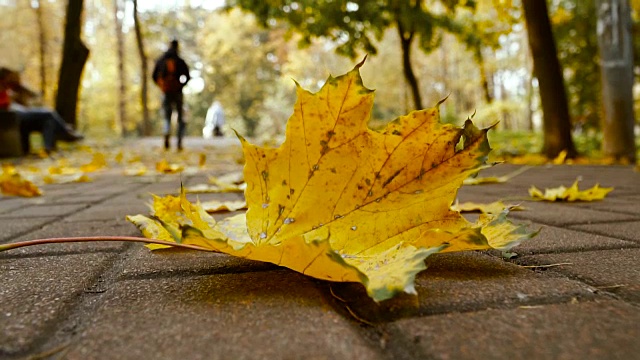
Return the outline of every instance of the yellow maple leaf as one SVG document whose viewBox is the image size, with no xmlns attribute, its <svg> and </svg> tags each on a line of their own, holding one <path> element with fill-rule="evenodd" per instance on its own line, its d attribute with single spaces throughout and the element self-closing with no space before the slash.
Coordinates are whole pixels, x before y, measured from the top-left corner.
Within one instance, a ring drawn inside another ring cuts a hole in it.
<svg viewBox="0 0 640 360">
<path fill-rule="evenodd" d="M 47 175 L 43 177 L 43 181 L 47 184 L 63 184 L 72 183 L 91 182 L 92 180 L 86 174 L 82 173 L 76 173 L 72 174 L 53 174 Z"/>
<path fill-rule="evenodd" d="M 613 187 L 607 188 L 602 188 L 597 184 L 591 188 L 586 190 L 579 190 L 578 185 L 579 180 L 576 180 L 571 187 L 568 188 L 561 186 L 554 188 L 546 188 L 544 193 L 533 185 L 529 190 L 530 197 L 546 201 L 565 201 L 569 202 L 578 201 L 589 201 L 602 200 L 610 192 L 614 189 Z"/>
<path fill-rule="evenodd" d="M 471 224 L 450 207 L 463 180 L 480 170 L 490 150 L 485 130 L 478 130 L 469 119 L 462 128 L 439 122 L 438 108 L 416 111 L 395 120 L 379 133 L 366 127 L 373 104 L 373 92 L 363 86 L 358 67 L 339 78 L 330 77 L 318 93 L 312 94 L 298 87 L 296 105 L 287 125 L 286 140 L 279 148 L 258 147 L 241 138 L 245 160 L 244 175 L 247 185 L 245 195 L 248 205 L 247 213 L 228 218 L 216 223 L 199 204 L 188 203 L 183 188 L 180 197 L 155 198 L 151 219 L 140 215 L 127 218 L 141 229 L 144 235 L 203 247 L 241 257 L 274 263 L 320 279 L 335 281 L 361 282 L 375 301 L 389 298 L 400 292 L 415 293 L 414 280 L 416 274 L 425 269 L 424 259 L 434 252 L 486 249 L 493 248 L 505 250 L 534 234 L 506 220 L 506 213 L 481 217 L 477 223 Z"/>
<path fill-rule="evenodd" d="M 452 211 L 465 212 L 479 212 L 489 214 L 497 214 L 502 212 L 506 209 L 511 211 L 516 210 L 524 210 L 524 207 L 517 205 L 507 205 L 500 201 L 489 203 L 479 203 L 471 202 L 457 203 L 451 206 Z"/>
<path fill-rule="evenodd" d="M 465 185 L 477 185 L 499 183 L 504 183 L 508 181 L 512 178 L 524 172 L 530 168 L 530 166 L 524 166 L 508 174 L 498 177 L 480 177 L 478 176 L 465 179 L 463 183 Z"/>
<path fill-rule="evenodd" d="M 207 213 L 224 212 L 231 212 L 239 210 L 246 209 L 247 205 L 246 201 L 242 200 L 230 201 L 218 201 L 212 200 L 201 203 L 201 205 Z"/>
<path fill-rule="evenodd" d="M 5 195 L 27 197 L 41 196 L 42 192 L 38 187 L 29 180 L 24 178 L 14 169 L 12 170 L 3 166 L 4 170 L 2 174 L 0 174 L 0 192 Z"/>
<path fill-rule="evenodd" d="M 88 163 L 81 166 L 80 165 L 80 170 L 83 172 L 94 172 L 99 170 L 107 166 L 107 164 L 104 153 L 97 152 L 93 154 L 92 161 Z"/>
<path fill-rule="evenodd" d="M 127 176 L 142 176 L 146 174 L 147 172 L 147 168 L 143 164 L 139 163 L 133 166 L 129 166 L 127 167 L 123 170 L 123 174 Z"/>
<path fill-rule="evenodd" d="M 184 166 L 174 163 L 170 163 L 165 159 L 162 160 L 156 163 L 156 171 L 162 173 L 168 174 L 172 174 L 180 172 L 184 170 Z"/>
</svg>

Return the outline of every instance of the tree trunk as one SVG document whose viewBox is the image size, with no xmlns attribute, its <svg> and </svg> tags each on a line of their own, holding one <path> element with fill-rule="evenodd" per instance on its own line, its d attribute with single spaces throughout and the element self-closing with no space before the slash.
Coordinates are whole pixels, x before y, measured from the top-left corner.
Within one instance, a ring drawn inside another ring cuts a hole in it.
<svg viewBox="0 0 640 360">
<path fill-rule="evenodd" d="M 418 81 L 413 71 L 411 61 L 411 46 L 415 32 L 405 32 L 401 23 L 398 21 L 397 26 L 401 42 L 403 65 L 403 71 L 405 79 L 409 85 L 412 93 L 415 109 L 416 110 L 423 109 Z"/>
<path fill-rule="evenodd" d="M 634 140 L 634 131 L 633 84 L 634 79 L 633 66 L 633 50 L 632 45 L 630 9 L 628 0 L 595 0 L 598 14 L 597 31 L 601 63 L 603 107 L 604 105 L 603 148 L 604 154 L 614 157 L 618 160 L 622 159 L 634 163 L 636 159 L 636 152 Z"/>
<path fill-rule="evenodd" d="M 118 92 L 117 96 L 118 102 L 118 117 L 116 126 L 121 136 L 126 135 L 126 84 L 124 64 L 124 35 L 122 29 L 122 18 L 123 10 L 121 6 L 121 0 L 114 0 L 114 19 L 116 35 L 117 64 L 118 68 Z"/>
<path fill-rule="evenodd" d="M 39 40 L 39 58 L 40 64 L 39 68 L 40 74 L 40 89 L 41 95 L 43 100 L 46 99 L 46 89 L 47 85 L 46 76 L 46 40 L 44 19 L 42 6 L 43 4 L 42 0 L 38 0 L 31 3 L 33 7 L 35 6 L 38 30 Z"/>
<path fill-rule="evenodd" d="M 141 64 L 141 88 L 140 99 L 143 111 L 142 134 L 144 136 L 150 136 L 152 131 L 148 105 L 148 62 L 145 50 L 140 23 L 138 16 L 138 5 L 137 0 L 133 0 L 133 8 L 134 24 L 137 46 Z"/>
<path fill-rule="evenodd" d="M 67 6 L 62 59 L 59 74 L 58 87 L 56 97 L 56 110 L 67 123 L 77 126 L 77 105 L 80 82 L 83 69 L 89 55 L 89 50 L 84 44 L 81 39 L 83 0 L 69 0 Z"/>
<path fill-rule="evenodd" d="M 486 104 L 491 104 L 493 101 L 493 97 L 490 92 L 487 74 L 485 67 L 484 56 L 483 57 L 481 46 L 474 47 L 474 57 L 479 67 L 482 88 Z"/>
<path fill-rule="evenodd" d="M 577 153 L 571 137 L 571 126 L 567 100 L 563 79 L 562 70 L 558 59 L 547 8 L 546 0 L 522 0 L 528 35 L 529 45 L 532 53 L 534 70 L 539 84 L 539 89 L 544 117 L 543 125 L 544 133 L 544 142 L 542 153 L 550 158 L 554 158 L 565 149 L 568 158 L 575 157 Z"/>
</svg>

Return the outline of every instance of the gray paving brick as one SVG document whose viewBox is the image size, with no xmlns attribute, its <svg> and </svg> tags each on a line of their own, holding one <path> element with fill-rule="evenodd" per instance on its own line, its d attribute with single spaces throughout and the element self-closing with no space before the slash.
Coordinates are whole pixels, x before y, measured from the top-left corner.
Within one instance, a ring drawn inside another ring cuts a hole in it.
<svg viewBox="0 0 640 360">
<path fill-rule="evenodd" d="M 548 276 L 544 274 L 537 274 L 532 271 L 479 252 L 435 254 L 426 260 L 428 268 L 416 277 L 416 288 L 418 296 L 401 295 L 397 298 L 378 304 L 369 299 L 361 285 L 336 283 L 332 285 L 332 291 L 340 301 L 359 317 L 372 322 L 388 321 L 396 318 L 420 315 L 471 311 L 489 308 L 512 307 L 521 305 L 567 301 L 574 297 L 587 299 L 593 297 L 591 289 L 583 284 L 557 276 Z"/>
<path fill-rule="evenodd" d="M 92 315 L 90 326 L 80 333 L 64 356 L 69 359 L 102 359 L 104 354 L 116 359 L 268 359 L 310 358 L 323 359 L 377 359 L 381 357 L 359 336 L 357 327 L 331 310 L 308 277 L 282 270 L 272 272 L 131 281 L 120 282 L 108 292 L 97 313 Z"/>
<path fill-rule="evenodd" d="M 0 195 L 0 214 L 10 212 L 25 206 L 26 202 L 23 198 L 13 197 L 11 197 Z"/>
<path fill-rule="evenodd" d="M 592 234 L 580 231 L 551 226 L 543 226 L 534 224 L 529 227 L 532 229 L 542 228 L 540 232 L 537 236 L 522 243 L 511 250 L 520 255 L 540 253 L 570 252 L 601 249 L 605 249 L 637 247 L 637 243 L 617 239 L 617 238 Z M 598 227 L 603 226 L 599 224 Z"/>
<path fill-rule="evenodd" d="M 547 271 L 570 276 L 576 278 L 604 291 L 616 294 L 628 300 L 640 303 L 640 249 L 626 249 L 624 250 L 609 250 L 593 251 L 577 253 L 536 255 L 519 258 L 518 263 L 530 265 L 568 263 L 570 264 L 551 268 Z"/>
<path fill-rule="evenodd" d="M 568 203 L 534 202 L 529 201 L 521 203 L 528 209 L 524 211 L 511 212 L 510 216 L 515 219 L 524 219 L 546 224 L 557 226 L 565 226 L 574 224 L 595 223 L 599 223 L 613 221 L 620 221 L 640 219 L 640 214 L 635 215 L 619 213 L 615 213 L 584 208 Z"/>
<path fill-rule="evenodd" d="M 65 218 L 64 221 L 69 222 L 80 222 L 100 220 L 105 221 L 115 221 L 122 224 L 126 224 L 126 215 L 144 214 L 148 214 L 149 212 L 147 204 L 143 201 L 135 199 L 128 204 L 111 205 L 99 204 L 88 208 L 82 211 L 73 214 Z"/>
<path fill-rule="evenodd" d="M 135 245 L 128 255 L 121 272 L 121 277 L 129 279 L 155 277 L 167 277 L 179 273 L 220 274 L 270 270 L 277 269 L 277 265 L 239 258 L 224 254 L 191 250 L 173 249 L 151 251 L 140 245 Z"/>
<path fill-rule="evenodd" d="M 105 267 L 115 256 L 114 254 L 93 254 L 15 258 L 9 252 L 0 254 L 0 324 L 0 356 L 12 354 L 27 350 L 31 345 L 40 341 L 47 336 L 47 332 L 66 316 L 82 293 L 94 285 L 95 280 Z"/>
<path fill-rule="evenodd" d="M 627 222 L 621 222 L 597 224 L 574 225 L 572 228 L 593 233 L 616 237 L 621 239 L 625 239 L 640 242 L 640 221 L 631 221 Z"/>
<path fill-rule="evenodd" d="M 503 310 L 489 310 L 471 313 L 457 313 L 396 321 L 387 328 L 387 351 L 392 352 L 396 359 L 536 359 L 636 359 L 640 351 L 640 326 L 640 313 L 637 307 L 618 301 L 594 301 L 584 303 L 560 304 Z"/>
<path fill-rule="evenodd" d="M 23 233 L 40 228 L 42 226 L 47 223 L 54 221 L 55 217 L 33 217 L 29 218 L 0 218 L 0 237 L 0 241 L 8 241 L 13 239 Z"/>
<path fill-rule="evenodd" d="M 73 213 L 88 206 L 84 204 L 66 204 L 66 205 L 42 204 L 38 205 L 32 205 L 24 207 L 8 213 L 0 214 L 0 218 L 29 218 L 34 217 L 55 216 L 59 217 Z"/>
<path fill-rule="evenodd" d="M 59 237 L 111 236 L 140 236 L 138 229 L 134 226 L 130 224 L 123 224 L 111 221 L 92 221 L 73 223 L 68 223 L 57 220 L 39 229 L 12 240 L 17 241 L 23 241 Z M 123 249 L 131 243 L 119 242 L 100 242 L 64 243 L 41 245 L 16 249 L 11 251 L 11 254 L 55 254 L 73 252 L 112 251 L 118 251 Z"/>
</svg>

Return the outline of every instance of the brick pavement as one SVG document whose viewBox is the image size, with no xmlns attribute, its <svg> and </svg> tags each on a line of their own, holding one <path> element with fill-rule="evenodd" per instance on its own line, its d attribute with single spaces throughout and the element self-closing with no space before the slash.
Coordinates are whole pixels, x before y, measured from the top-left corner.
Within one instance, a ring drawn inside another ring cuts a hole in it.
<svg viewBox="0 0 640 360">
<path fill-rule="evenodd" d="M 417 296 L 402 295 L 379 304 L 372 303 L 360 285 L 319 281 L 277 266 L 218 254 L 178 251 L 151 253 L 138 244 L 108 243 L 77 243 L 24 248 L 0 254 L 0 359 L 301 359 L 480 359 L 638 359 L 640 350 L 640 172 L 621 166 L 550 166 L 533 168 L 504 184 L 464 187 L 459 194 L 460 201 L 490 201 L 506 197 L 522 203 L 528 210 L 513 213 L 513 218 L 543 227 L 539 236 L 514 249 L 518 256 L 505 261 L 497 251 L 437 254 L 427 259 L 428 269 L 416 278 Z M 126 214 L 147 213 L 148 193 L 175 192 L 181 178 L 172 174 L 146 182 L 106 172 L 87 184 L 45 186 L 45 197 L 34 199 L 0 197 L 0 242 L 59 236 L 110 235 L 138 235 L 138 230 L 123 219 Z M 571 184 L 578 175 L 584 179 L 581 186 L 590 186 L 596 182 L 617 188 L 602 202 L 576 204 L 546 203 L 523 201 L 531 184 L 540 188 Z M 482 174 L 506 174 L 516 167 L 502 164 Z M 203 173 L 181 177 L 188 184 L 203 182 Z M 219 197 L 238 198 L 238 194 L 200 195 L 203 200 Z M 217 169 L 240 167 L 229 160 Z"/>
</svg>

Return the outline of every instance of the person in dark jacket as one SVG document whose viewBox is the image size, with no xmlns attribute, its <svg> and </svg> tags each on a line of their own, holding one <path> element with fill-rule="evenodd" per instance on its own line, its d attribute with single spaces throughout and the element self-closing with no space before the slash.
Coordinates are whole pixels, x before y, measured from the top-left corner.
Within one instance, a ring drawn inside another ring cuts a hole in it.
<svg viewBox="0 0 640 360">
<path fill-rule="evenodd" d="M 166 150 L 170 148 L 171 125 L 171 119 L 174 108 L 177 113 L 178 127 L 177 135 L 178 143 L 178 150 L 182 150 L 182 140 L 184 136 L 186 125 L 183 116 L 183 96 L 182 89 L 190 79 L 189 69 L 186 63 L 178 54 L 178 49 L 179 45 L 177 40 L 172 40 L 169 48 L 161 57 L 157 59 L 152 76 L 153 80 L 160 88 L 164 95 L 162 104 L 165 116 L 165 121 L 164 134 L 165 140 L 164 145 Z"/>
</svg>

